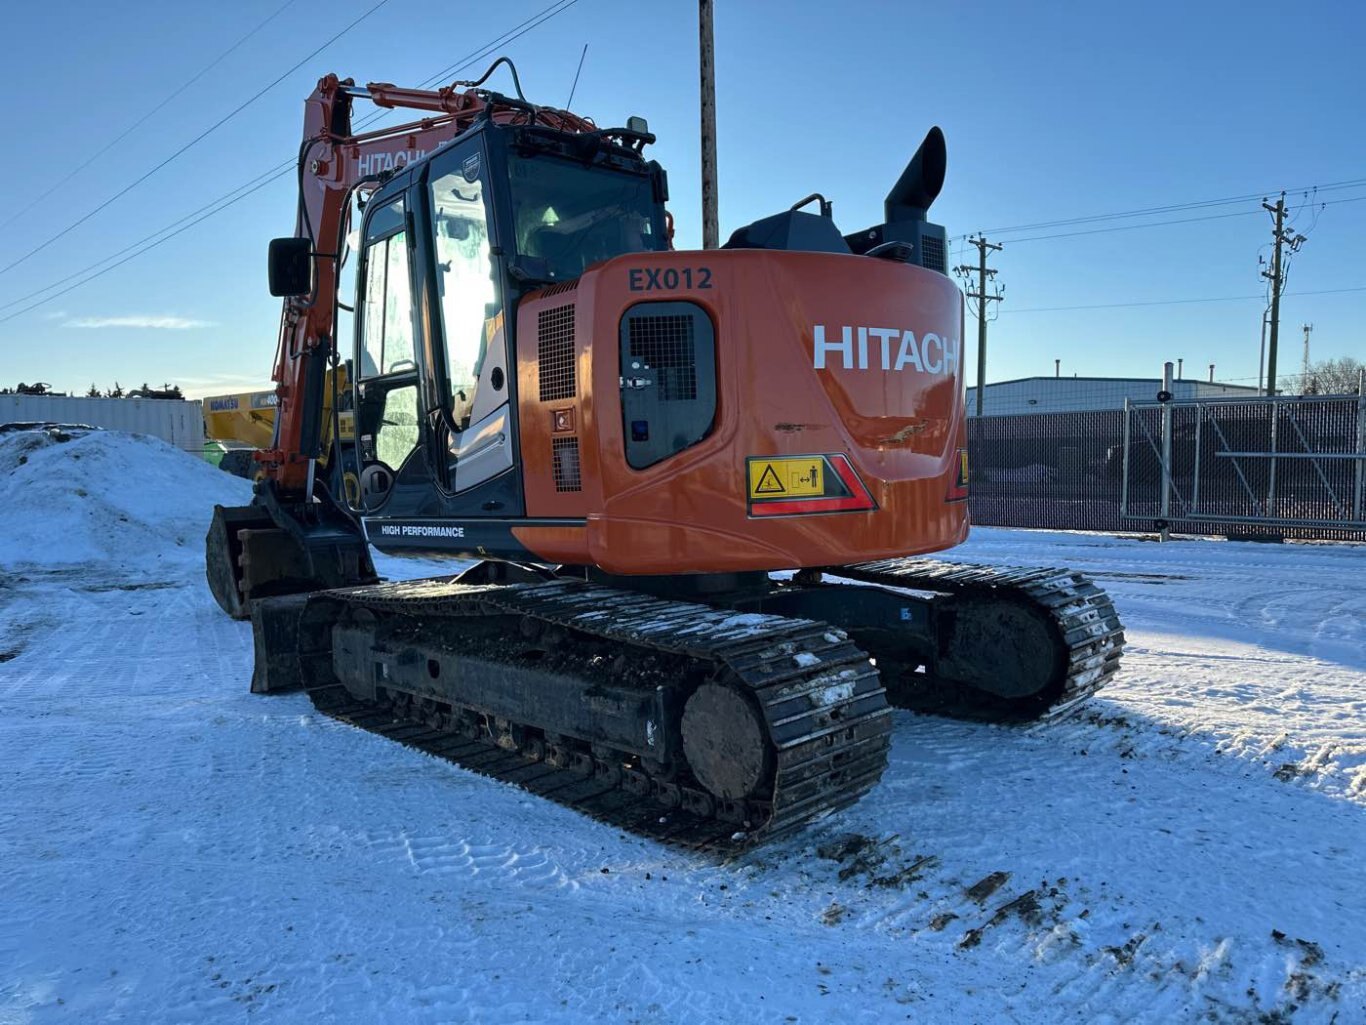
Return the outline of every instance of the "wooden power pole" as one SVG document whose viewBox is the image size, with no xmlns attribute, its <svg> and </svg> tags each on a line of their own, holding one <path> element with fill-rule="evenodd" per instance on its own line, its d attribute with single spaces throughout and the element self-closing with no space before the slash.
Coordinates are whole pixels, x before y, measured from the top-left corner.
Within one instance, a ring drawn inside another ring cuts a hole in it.
<svg viewBox="0 0 1366 1025">
<path fill-rule="evenodd" d="M 1277 391 L 1276 372 L 1280 307 L 1280 298 L 1284 285 L 1284 267 L 1283 250 L 1286 246 L 1293 254 L 1307 239 L 1285 226 L 1286 203 L 1283 191 L 1274 206 L 1264 201 L 1263 206 L 1274 217 L 1272 266 L 1270 271 L 1263 271 L 1261 275 L 1271 281 L 1271 299 L 1269 319 L 1269 340 L 1267 351 L 1266 394 L 1274 397 Z"/>
<path fill-rule="evenodd" d="M 701 188 L 703 223 L 703 249 L 716 249 L 719 245 L 719 230 L 717 184 L 714 53 L 713 36 L 713 0 L 699 0 L 701 123 L 701 155 L 702 173 Z"/>
<path fill-rule="evenodd" d="M 987 303 L 991 301 L 1001 301 L 1002 297 L 999 289 L 987 294 L 987 282 L 995 276 L 997 270 L 986 267 L 987 251 L 1001 251 L 1002 245 L 989 243 L 982 235 L 967 241 L 979 249 L 978 266 L 960 265 L 954 271 L 966 279 L 970 275 L 975 273 L 977 277 L 977 290 L 967 292 L 967 298 L 977 300 L 978 340 L 977 375 L 975 414 L 981 416 L 983 411 L 985 380 L 987 324 Z"/>
</svg>

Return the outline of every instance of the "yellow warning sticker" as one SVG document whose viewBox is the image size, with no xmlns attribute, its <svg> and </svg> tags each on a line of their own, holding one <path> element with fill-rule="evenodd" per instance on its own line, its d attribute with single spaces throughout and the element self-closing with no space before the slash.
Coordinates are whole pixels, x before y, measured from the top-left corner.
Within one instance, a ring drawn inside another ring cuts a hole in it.
<svg viewBox="0 0 1366 1025">
<path fill-rule="evenodd" d="M 750 459 L 748 465 L 749 498 L 756 499 L 793 498 L 820 496 L 825 494 L 824 461 L 821 457 L 804 456 L 791 458 Z"/>
</svg>

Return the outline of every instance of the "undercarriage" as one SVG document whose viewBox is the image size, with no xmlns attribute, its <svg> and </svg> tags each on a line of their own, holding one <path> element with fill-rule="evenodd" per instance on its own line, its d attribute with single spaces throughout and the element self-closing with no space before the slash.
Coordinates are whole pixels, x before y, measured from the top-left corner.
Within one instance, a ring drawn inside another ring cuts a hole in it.
<svg viewBox="0 0 1366 1025">
<path fill-rule="evenodd" d="M 730 851 L 790 832 L 860 799 L 885 770 L 893 708 L 1016 723 L 1064 715 L 1104 684 L 1117 668 L 1124 638 L 1109 597 L 1082 575 L 1064 570 L 1012 570 L 902 559 L 797 573 L 785 581 L 754 573 L 727 577 L 609 578 L 582 568 L 545 569 L 485 561 L 458 577 L 370 585 L 261 599 L 253 603 L 257 693 L 304 688 L 321 711 L 646 835 L 692 847 Z"/>
</svg>

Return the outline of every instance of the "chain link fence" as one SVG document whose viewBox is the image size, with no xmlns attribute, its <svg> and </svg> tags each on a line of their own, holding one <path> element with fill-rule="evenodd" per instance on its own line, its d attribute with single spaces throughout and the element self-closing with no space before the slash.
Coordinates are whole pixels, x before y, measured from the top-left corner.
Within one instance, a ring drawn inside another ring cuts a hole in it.
<svg viewBox="0 0 1366 1025">
<path fill-rule="evenodd" d="M 1131 408 L 970 418 L 968 424 L 972 477 L 970 505 L 974 524 L 1107 531 L 1148 531 L 1167 523 L 1174 532 L 1239 537 L 1288 537 L 1333 540 L 1366 540 L 1362 490 L 1366 469 L 1366 410 L 1358 396 L 1220 400 L 1138 404 Z"/>
</svg>

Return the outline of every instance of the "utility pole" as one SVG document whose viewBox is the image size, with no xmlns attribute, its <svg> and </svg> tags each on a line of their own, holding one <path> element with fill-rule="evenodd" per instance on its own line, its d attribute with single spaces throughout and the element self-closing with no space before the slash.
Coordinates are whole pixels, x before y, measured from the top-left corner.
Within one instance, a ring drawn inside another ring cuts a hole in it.
<svg viewBox="0 0 1366 1025">
<path fill-rule="evenodd" d="M 1293 234 L 1293 229 L 1285 228 L 1286 203 L 1283 191 L 1274 206 L 1264 201 L 1262 206 L 1274 216 L 1272 269 L 1261 274 L 1271 282 L 1271 302 L 1269 320 L 1269 338 L 1266 380 L 1266 393 L 1272 396 L 1276 395 L 1276 371 L 1280 306 L 1280 297 L 1284 284 L 1283 247 L 1288 246 L 1292 254 L 1306 239 L 1303 235 Z"/>
<path fill-rule="evenodd" d="M 989 243 L 983 235 L 967 240 L 979 249 L 978 266 L 960 265 L 954 269 L 965 280 L 975 272 L 977 276 L 977 290 L 967 292 L 968 299 L 977 299 L 978 339 L 977 376 L 975 415 L 980 417 L 983 413 L 985 381 L 987 325 L 987 303 L 991 301 L 1001 301 L 1003 297 L 1000 288 L 994 288 L 993 294 L 988 294 L 986 288 L 988 279 L 994 280 L 997 270 L 986 267 L 987 251 L 1000 251 L 1003 247 L 998 244 Z"/>
<path fill-rule="evenodd" d="M 1308 394 L 1310 371 L 1310 335 L 1313 329 L 1313 323 L 1304 323 L 1302 326 L 1304 337 L 1300 391 L 1301 395 Z"/>
<path fill-rule="evenodd" d="M 713 0 L 699 0 L 701 115 L 701 151 L 702 173 L 701 190 L 703 214 L 703 248 L 710 250 L 719 247 L 719 229 L 717 189 L 714 52 L 713 35 Z"/>
</svg>

